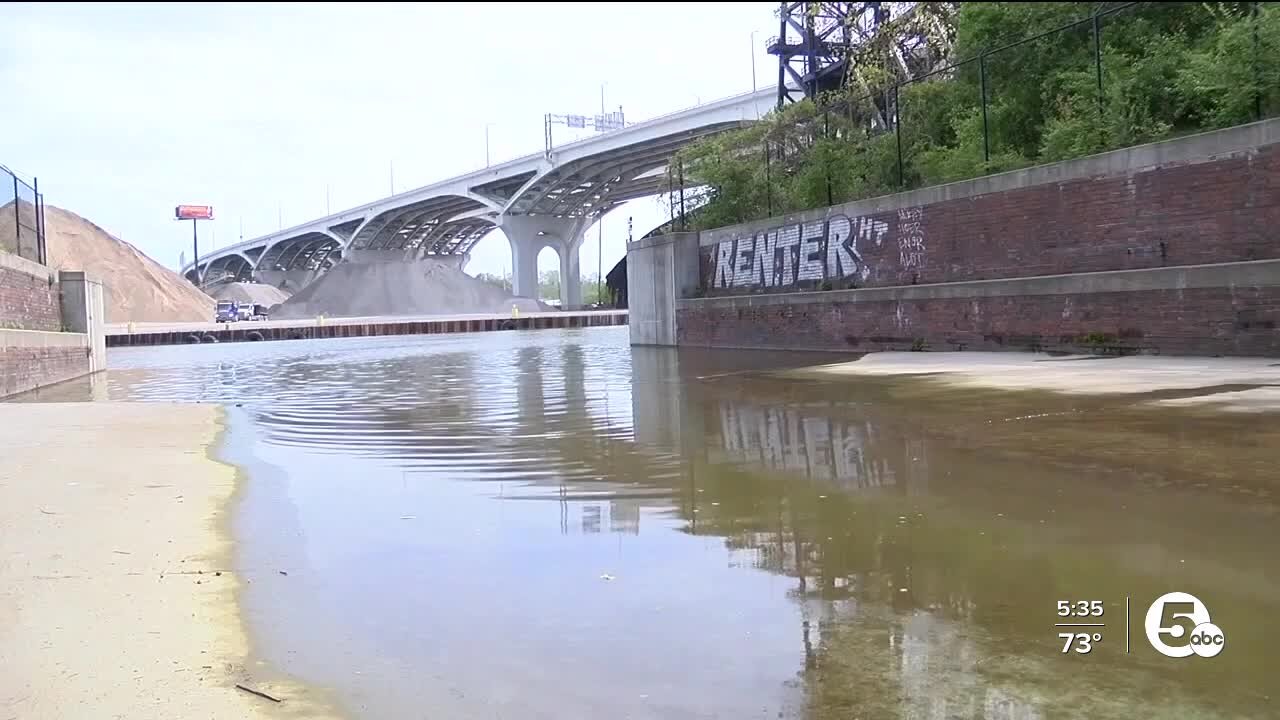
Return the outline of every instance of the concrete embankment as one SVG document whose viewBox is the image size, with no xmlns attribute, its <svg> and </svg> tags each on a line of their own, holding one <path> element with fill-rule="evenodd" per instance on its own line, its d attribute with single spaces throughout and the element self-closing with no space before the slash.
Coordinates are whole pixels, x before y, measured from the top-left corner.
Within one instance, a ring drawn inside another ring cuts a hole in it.
<svg viewBox="0 0 1280 720">
<path fill-rule="evenodd" d="M 229 515 L 237 481 L 235 469 L 208 457 L 219 431 L 219 408 L 209 405 L 73 403 L 65 404 L 0 404 L 0 591 L 0 718 L 207 718 L 336 717 L 321 693 L 272 675 L 250 659 L 250 645 L 237 608 L 238 576 L 232 560 Z M 279 703 L 238 688 L 237 684 L 275 696 Z"/>
</svg>

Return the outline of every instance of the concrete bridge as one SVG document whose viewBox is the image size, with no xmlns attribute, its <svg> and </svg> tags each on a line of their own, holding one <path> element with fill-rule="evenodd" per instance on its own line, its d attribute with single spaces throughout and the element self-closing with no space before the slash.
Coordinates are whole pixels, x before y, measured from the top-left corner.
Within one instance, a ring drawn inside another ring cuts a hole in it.
<svg viewBox="0 0 1280 720">
<path fill-rule="evenodd" d="M 464 266 L 475 243 L 495 228 L 501 229 L 511 246 L 514 295 L 534 297 L 537 291 L 537 256 L 544 247 L 553 247 L 559 256 L 561 277 L 579 277 L 579 251 L 586 229 L 601 216 L 626 201 L 659 194 L 666 187 L 665 168 L 676 151 L 699 138 L 756 120 L 774 108 L 776 89 L 768 88 L 683 110 L 396 195 L 211 252 L 182 269 L 188 279 L 207 283 L 219 279 L 261 282 L 298 289 L 341 260 L 360 256 L 406 260 L 427 256 L 452 259 Z M 577 283 L 561 283 L 561 307 L 568 309 L 582 305 Z"/>
</svg>

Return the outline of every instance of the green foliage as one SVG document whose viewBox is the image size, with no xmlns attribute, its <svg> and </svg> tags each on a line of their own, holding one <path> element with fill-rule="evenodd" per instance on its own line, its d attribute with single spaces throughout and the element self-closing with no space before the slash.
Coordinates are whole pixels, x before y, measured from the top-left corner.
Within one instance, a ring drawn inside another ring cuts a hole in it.
<svg viewBox="0 0 1280 720">
<path fill-rule="evenodd" d="M 504 289 L 509 292 L 513 289 L 511 275 L 500 276 L 488 273 L 479 273 L 474 276 L 478 279 Z"/>
<path fill-rule="evenodd" d="M 538 294 L 538 299 L 543 300 L 559 300 L 560 296 L 560 274 L 558 270 L 547 270 L 539 273 Z"/>
<path fill-rule="evenodd" d="M 1115 342 L 1115 338 L 1112 334 L 1097 332 L 1092 332 L 1078 338 L 1078 343 L 1086 345 L 1105 345 Z"/>
<path fill-rule="evenodd" d="M 593 273 L 587 277 L 581 279 L 582 289 L 582 302 L 587 305 L 602 304 L 608 304 L 612 302 L 607 287 L 603 282 L 598 282 L 598 275 Z M 551 300 L 560 300 L 560 275 L 558 270 L 548 270 L 539 273 L 539 287 L 538 298 L 544 301 Z M 502 288 L 509 292 L 513 291 L 512 278 L 510 274 L 503 276 L 487 273 L 477 273 L 475 278 Z"/>
<path fill-rule="evenodd" d="M 899 89 L 899 134 L 871 120 L 892 106 L 892 87 L 860 85 L 839 95 L 789 105 L 749 127 L 705 139 L 681 151 L 673 168 L 682 164 L 687 185 L 699 186 L 686 192 L 692 228 L 719 227 L 927 185 L 950 182 L 1248 122 L 1280 113 L 1280 3 L 1146 3 L 1100 18 L 1097 51 L 1091 15 L 1097 3 L 1018 3 L 964 2 L 955 18 L 955 57 L 974 61 Z M 1007 45 L 1073 23 L 1073 27 L 1011 47 Z M 875 84 L 876 68 L 868 68 L 861 75 Z M 982 98 L 986 92 L 985 124 Z"/>
</svg>

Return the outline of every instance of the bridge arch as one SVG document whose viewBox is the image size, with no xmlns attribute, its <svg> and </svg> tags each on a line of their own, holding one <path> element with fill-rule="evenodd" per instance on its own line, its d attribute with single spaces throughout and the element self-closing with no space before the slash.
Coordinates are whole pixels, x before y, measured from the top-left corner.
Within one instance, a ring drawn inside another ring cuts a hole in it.
<svg viewBox="0 0 1280 720">
<path fill-rule="evenodd" d="M 480 211 L 494 210 L 489 204 L 477 198 L 466 195 L 439 195 L 379 213 L 368 220 L 355 232 L 350 243 L 350 248 L 354 250 L 434 250 L 438 252 L 441 246 L 439 242 L 451 220 L 464 215 L 471 216 Z M 465 227 L 472 228 L 478 223 L 468 222 Z"/>
</svg>

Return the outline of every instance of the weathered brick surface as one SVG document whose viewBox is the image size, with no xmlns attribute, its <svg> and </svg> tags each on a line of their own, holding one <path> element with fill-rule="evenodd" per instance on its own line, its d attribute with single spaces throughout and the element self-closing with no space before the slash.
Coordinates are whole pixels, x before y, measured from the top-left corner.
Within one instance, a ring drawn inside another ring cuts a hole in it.
<svg viewBox="0 0 1280 720">
<path fill-rule="evenodd" d="M 52 331 L 61 331 L 61 305 L 58 285 L 45 278 L 34 277 L 25 272 L 0 265 L 0 328 Z"/>
<path fill-rule="evenodd" d="M 42 348 L 10 347 L 0 349 L 0 397 L 6 397 L 10 395 L 81 376 L 89 372 L 88 347 L 62 347 Z"/>
<path fill-rule="evenodd" d="M 1280 145 L 1204 162 L 1142 169 L 1117 176 L 1074 179 L 851 218 L 860 262 L 856 273 L 843 276 L 789 283 L 771 290 L 814 288 L 826 280 L 863 287 L 909 285 L 1280 258 Z M 767 291 L 758 280 L 751 288 L 716 282 L 717 246 L 701 247 L 701 267 L 707 296 Z M 778 272 L 801 261 L 799 248 L 792 248 L 792 261 L 776 256 Z M 815 258 L 827 256 L 825 240 L 811 248 Z M 735 264 L 750 267 L 751 257 L 736 253 Z M 776 260 L 771 257 L 763 269 L 766 276 Z M 749 253 L 755 239 L 745 237 Z"/>
<path fill-rule="evenodd" d="M 929 350 L 1069 349 L 1204 355 L 1280 355 L 1280 287 L 1238 287 L 1053 295 L 1035 295 L 894 301 L 826 302 L 741 308 L 725 307 L 724 301 L 690 301 L 676 311 L 679 344 L 728 347 L 837 350 L 848 351 L 907 350 L 922 341 Z"/>
</svg>

